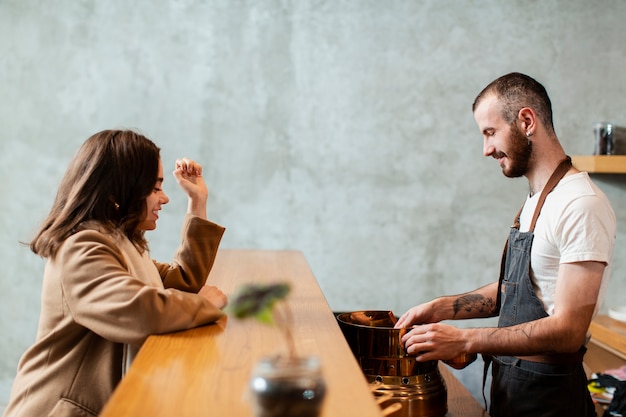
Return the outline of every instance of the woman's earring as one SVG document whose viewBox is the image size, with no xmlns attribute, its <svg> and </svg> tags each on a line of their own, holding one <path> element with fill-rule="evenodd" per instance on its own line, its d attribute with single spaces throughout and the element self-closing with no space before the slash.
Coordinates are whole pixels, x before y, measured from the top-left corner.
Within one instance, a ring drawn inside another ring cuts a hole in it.
<svg viewBox="0 0 626 417">
<path fill-rule="evenodd" d="M 114 202 L 114 204 L 115 210 L 119 210 L 120 206 L 117 202 Z"/>
</svg>

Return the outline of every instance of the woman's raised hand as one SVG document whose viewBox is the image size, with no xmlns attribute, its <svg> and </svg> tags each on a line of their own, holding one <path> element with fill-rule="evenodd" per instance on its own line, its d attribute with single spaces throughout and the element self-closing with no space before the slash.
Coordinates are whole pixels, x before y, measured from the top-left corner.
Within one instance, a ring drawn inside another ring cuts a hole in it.
<svg viewBox="0 0 626 417">
<path fill-rule="evenodd" d="M 173 174 L 178 184 L 181 188 L 188 196 L 189 200 L 188 207 L 188 213 L 195 215 L 199 217 L 206 218 L 206 204 L 208 197 L 208 189 L 202 176 L 202 165 L 193 160 L 186 158 L 181 158 L 176 160 L 175 167 Z"/>
</svg>

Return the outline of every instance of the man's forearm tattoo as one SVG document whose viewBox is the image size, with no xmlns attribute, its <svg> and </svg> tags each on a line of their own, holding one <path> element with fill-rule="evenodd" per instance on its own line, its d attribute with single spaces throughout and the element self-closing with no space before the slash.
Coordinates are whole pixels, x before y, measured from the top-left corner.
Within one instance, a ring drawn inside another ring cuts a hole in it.
<svg viewBox="0 0 626 417">
<path fill-rule="evenodd" d="M 504 327 L 494 328 L 490 335 L 492 336 L 498 333 L 505 332 L 516 333 L 520 333 L 524 335 L 526 339 L 531 339 L 534 328 L 533 323 L 522 323 L 517 327 L 512 329 L 511 327 Z"/>
<path fill-rule="evenodd" d="M 470 294 L 461 296 L 453 302 L 454 317 L 456 317 L 459 312 L 463 311 L 469 313 L 473 313 L 478 312 L 483 315 L 492 315 L 496 310 L 496 304 L 491 297 L 485 297 L 479 294 Z"/>
</svg>

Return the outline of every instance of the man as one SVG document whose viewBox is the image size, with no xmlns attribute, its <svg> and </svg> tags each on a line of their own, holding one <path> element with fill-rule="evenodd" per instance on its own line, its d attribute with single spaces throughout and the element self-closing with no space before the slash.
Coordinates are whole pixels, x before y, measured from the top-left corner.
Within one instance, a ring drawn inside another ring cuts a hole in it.
<svg viewBox="0 0 626 417">
<path fill-rule="evenodd" d="M 397 322 L 397 328 L 413 327 L 403 338 L 407 351 L 419 361 L 451 359 L 462 354 L 483 353 L 487 367 L 492 358 L 491 417 L 540 416 L 596 416 L 586 384 L 586 377 L 582 365 L 589 324 L 601 304 L 608 281 L 615 237 L 615 215 L 606 196 L 592 183 L 588 175 L 573 168 L 554 131 L 551 103 L 545 88 L 535 80 L 523 74 L 511 73 L 492 82 L 478 95 L 473 105 L 473 114 L 484 139 L 484 155 L 497 159 L 505 177 L 527 177 L 530 190 L 523 207 L 515 218 L 503 256 L 500 280 L 465 294 L 441 297 L 409 309 Z M 438 322 L 443 320 L 488 317 L 499 315 L 498 327 L 462 329 Z"/>
</svg>

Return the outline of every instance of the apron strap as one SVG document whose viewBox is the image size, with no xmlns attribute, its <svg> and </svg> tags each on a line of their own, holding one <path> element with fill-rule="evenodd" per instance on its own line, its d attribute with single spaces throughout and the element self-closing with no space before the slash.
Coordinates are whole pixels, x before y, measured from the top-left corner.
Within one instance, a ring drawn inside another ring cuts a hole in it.
<svg viewBox="0 0 626 417">
<path fill-rule="evenodd" d="M 539 198 L 531 223 L 529 228 L 529 232 L 533 232 L 538 218 L 544 203 L 547 196 L 556 186 L 569 170 L 572 166 L 571 159 L 568 155 L 564 160 L 562 160 L 553 173 L 544 187 Z M 523 208 L 523 204 L 515 218 L 514 223 L 514 227 L 519 229 L 520 225 L 520 216 Z"/>
</svg>

